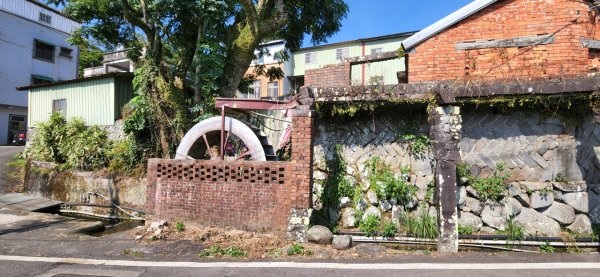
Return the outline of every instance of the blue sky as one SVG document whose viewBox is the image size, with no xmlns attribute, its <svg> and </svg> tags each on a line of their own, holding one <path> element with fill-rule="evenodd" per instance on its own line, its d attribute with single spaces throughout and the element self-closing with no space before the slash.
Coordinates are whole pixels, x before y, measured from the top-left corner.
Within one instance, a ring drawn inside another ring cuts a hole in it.
<svg viewBox="0 0 600 277">
<path fill-rule="evenodd" d="M 331 43 L 402 32 L 415 31 L 420 30 L 464 6 L 473 1 L 471 0 L 346 0 L 350 9 L 346 18 L 342 23 L 343 25 L 340 31 L 329 39 L 327 43 Z M 310 39 L 304 41 L 304 47 L 311 46 Z"/>
</svg>

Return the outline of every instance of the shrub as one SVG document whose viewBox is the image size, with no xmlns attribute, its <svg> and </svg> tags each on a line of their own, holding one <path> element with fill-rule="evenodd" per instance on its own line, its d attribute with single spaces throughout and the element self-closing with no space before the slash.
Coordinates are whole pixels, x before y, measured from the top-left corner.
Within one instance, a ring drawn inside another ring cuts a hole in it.
<svg viewBox="0 0 600 277">
<path fill-rule="evenodd" d="M 471 180 L 471 186 L 475 189 L 481 200 L 485 201 L 489 199 L 491 200 L 498 201 L 502 199 L 506 195 L 507 189 L 506 183 L 511 174 L 503 174 L 504 168 L 504 164 L 499 163 L 493 171 L 491 176 L 487 178 L 480 178 L 476 177 Z"/>
<path fill-rule="evenodd" d="M 314 253 L 310 250 L 305 250 L 304 246 L 298 243 L 293 243 L 292 246 L 287 249 L 287 256 L 304 255 L 310 256 Z"/>
<path fill-rule="evenodd" d="M 540 252 L 545 253 L 554 253 L 555 251 L 554 247 L 550 245 L 550 244 L 547 240 L 544 244 L 539 246 L 540 250 Z"/>
<path fill-rule="evenodd" d="M 397 230 L 397 225 L 392 222 L 386 222 L 383 226 L 382 232 L 382 236 L 386 238 L 391 238 L 395 237 Z"/>
<path fill-rule="evenodd" d="M 185 230 L 185 224 L 183 222 L 179 221 L 177 221 L 175 225 L 175 229 L 179 232 L 181 232 Z"/>
<path fill-rule="evenodd" d="M 360 221 L 359 228 L 362 232 L 365 232 L 366 237 L 374 237 L 376 234 L 380 224 L 380 220 L 379 219 L 376 215 L 370 214 L 365 217 L 365 219 Z"/>
</svg>

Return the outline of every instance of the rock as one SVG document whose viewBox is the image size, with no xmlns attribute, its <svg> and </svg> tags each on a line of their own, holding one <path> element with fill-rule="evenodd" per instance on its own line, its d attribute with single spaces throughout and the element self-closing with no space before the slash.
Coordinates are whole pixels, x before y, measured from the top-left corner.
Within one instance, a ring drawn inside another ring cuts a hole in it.
<svg viewBox="0 0 600 277">
<path fill-rule="evenodd" d="M 566 183 L 556 182 L 552 182 L 553 186 L 557 189 L 563 192 L 583 192 L 587 190 L 587 183 L 584 181 L 570 181 Z"/>
<path fill-rule="evenodd" d="M 343 211 L 342 216 L 342 221 L 343 227 L 347 228 L 351 228 L 357 226 L 356 213 L 354 209 L 351 208 L 347 208 Z"/>
<path fill-rule="evenodd" d="M 530 199 L 527 193 L 521 193 L 513 197 L 517 200 L 518 200 L 523 207 L 530 207 Z"/>
<path fill-rule="evenodd" d="M 465 205 L 467 197 L 467 191 L 465 186 L 459 186 L 456 192 L 457 204 L 459 207 L 463 207 Z"/>
<path fill-rule="evenodd" d="M 377 195 L 374 190 L 369 190 L 367 193 L 367 198 L 370 204 L 376 206 L 380 203 L 379 202 Z"/>
<path fill-rule="evenodd" d="M 402 223 L 403 206 L 394 205 L 392 207 L 392 212 L 391 219 L 393 223 L 397 224 Z"/>
<path fill-rule="evenodd" d="M 584 192 L 575 192 L 573 193 L 566 193 L 562 194 L 562 201 L 568 205 L 572 207 L 577 211 L 583 213 L 588 213 L 589 211 L 589 200 L 588 193 Z"/>
<path fill-rule="evenodd" d="M 353 200 L 348 197 L 342 197 L 340 200 L 340 207 L 342 208 L 351 206 L 352 202 L 352 201 Z"/>
<path fill-rule="evenodd" d="M 512 183 L 507 186 L 508 191 L 508 195 L 512 197 L 518 195 L 522 193 L 519 183 Z"/>
<path fill-rule="evenodd" d="M 466 189 L 469 195 L 470 195 L 478 199 L 480 199 L 479 195 L 478 194 L 474 188 L 470 186 L 469 186 L 467 187 L 466 188 Z"/>
<path fill-rule="evenodd" d="M 365 200 L 363 199 L 365 198 L 361 198 L 358 202 L 356 206 L 358 210 L 363 211 L 365 211 L 367 207 L 367 204 Z"/>
<path fill-rule="evenodd" d="M 151 223 L 148 229 L 149 232 L 153 230 L 155 230 L 163 227 L 164 225 L 165 224 L 160 224 L 163 222 L 155 221 Z"/>
<path fill-rule="evenodd" d="M 333 233 L 327 228 L 323 226 L 317 225 L 315 225 L 308 230 L 308 240 L 319 244 L 330 244 L 332 241 L 333 237 Z"/>
<path fill-rule="evenodd" d="M 467 212 L 460 212 L 459 215 L 458 222 L 460 226 L 468 226 L 473 228 L 478 231 L 482 226 L 483 228 L 483 221 L 477 216 L 471 213 Z"/>
<path fill-rule="evenodd" d="M 372 206 L 368 208 L 363 215 L 362 218 L 363 222 L 367 217 L 367 216 L 371 215 L 375 215 L 377 218 L 381 218 L 381 214 L 380 210 L 373 206 Z"/>
<path fill-rule="evenodd" d="M 339 221 L 340 217 L 340 210 L 336 208 L 328 208 L 327 210 L 329 218 L 329 222 L 334 225 Z"/>
<path fill-rule="evenodd" d="M 504 230 L 506 225 L 506 221 L 509 217 L 509 213 L 503 206 L 498 203 L 491 201 L 487 201 L 485 204 L 483 209 L 481 213 L 481 218 L 484 223 L 488 226 L 500 230 Z"/>
<path fill-rule="evenodd" d="M 530 191 L 538 191 L 546 188 L 547 187 L 551 187 L 552 185 L 552 183 L 546 182 L 520 182 L 520 185 L 523 190 Z"/>
<path fill-rule="evenodd" d="M 352 166 L 348 165 L 346 168 L 346 173 L 349 175 L 354 175 L 355 170 L 354 169 Z"/>
<path fill-rule="evenodd" d="M 383 200 L 382 202 L 381 200 L 380 207 L 383 212 L 388 211 L 392 209 L 392 204 L 388 201 L 387 200 Z"/>
<path fill-rule="evenodd" d="M 507 200 L 507 207 L 509 210 L 509 215 L 512 216 L 518 215 L 521 211 L 523 207 L 521 203 L 519 201 L 512 197 L 508 197 Z"/>
<path fill-rule="evenodd" d="M 412 198 L 407 202 L 409 203 L 405 203 L 405 207 L 408 209 L 411 209 L 417 206 L 418 204 L 418 200 L 416 198 Z"/>
<path fill-rule="evenodd" d="M 313 178 L 316 180 L 326 180 L 327 178 L 327 174 L 325 172 L 319 171 L 314 171 L 313 174 Z"/>
<path fill-rule="evenodd" d="M 462 186 L 468 183 L 469 182 L 469 178 L 467 177 L 462 177 L 457 180 L 458 181 L 458 185 Z"/>
<path fill-rule="evenodd" d="M 496 234 L 496 229 L 486 226 L 482 227 L 479 231 L 479 233 L 484 234 Z"/>
<path fill-rule="evenodd" d="M 577 214 L 572 224 L 565 228 L 569 230 L 580 234 L 592 234 L 593 232 L 591 222 L 587 215 L 583 214 Z"/>
<path fill-rule="evenodd" d="M 379 244 L 370 244 L 364 243 L 362 244 L 358 244 L 354 249 L 359 256 L 376 256 L 384 254 L 387 250 L 387 248 L 386 247 Z"/>
<path fill-rule="evenodd" d="M 352 237 L 347 235 L 343 235 L 341 236 L 334 236 L 332 242 L 333 249 L 334 248 L 339 250 L 343 250 L 351 248 L 352 244 Z"/>
<path fill-rule="evenodd" d="M 370 181 L 367 179 L 362 179 L 361 187 L 361 191 L 364 193 L 368 191 L 370 188 Z"/>
<path fill-rule="evenodd" d="M 437 222 L 437 207 L 433 206 L 430 206 L 428 210 L 428 212 L 429 216 L 434 218 Z"/>
<path fill-rule="evenodd" d="M 143 235 L 139 235 L 135 237 L 135 240 L 141 240 L 143 237 Z"/>
<path fill-rule="evenodd" d="M 528 235 L 558 236 L 561 230 L 560 226 L 557 222 L 550 218 L 549 218 L 533 209 L 527 208 L 523 208 L 521 212 L 514 220 L 514 222 L 520 224 L 523 228 L 524 232 Z"/>
<path fill-rule="evenodd" d="M 562 192 L 558 190 L 554 190 L 553 192 L 553 196 L 555 201 L 563 201 L 562 195 L 563 197 L 563 192 Z"/>
<path fill-rule="evenodd" d="M 554 202 L 550 207 L 543 212 L 543 214 L 559 222 L 560 224 L 565 225 L 571 224 L 575 219 L 575 211 L 571 206 L 557 202 Z"/>
<path fill-rule="evenodd" d="M 156 229 L 154 232 L 154 236 L 160 237 L 162 233 L 162 229 Z"/>
<path fill-rule="evenodd" d="M 540 191 L 536 191 L 531 194 L 530 206 L 534 209 L 540 209 L 548 207 L 554 202 L 553 194 L 551 193 L 541 193 Z"/>
<path fill-rule="evenodd" d="M 482 210 L 483 210 L 484 206 L 482 202 L 476 199 L 471 197 L 467 197 L 465 202 L 465 206 L 463 207 L 463 211 L 470 212 L 471 212 L 476 215 L 480 215 Z"/>
</svg>

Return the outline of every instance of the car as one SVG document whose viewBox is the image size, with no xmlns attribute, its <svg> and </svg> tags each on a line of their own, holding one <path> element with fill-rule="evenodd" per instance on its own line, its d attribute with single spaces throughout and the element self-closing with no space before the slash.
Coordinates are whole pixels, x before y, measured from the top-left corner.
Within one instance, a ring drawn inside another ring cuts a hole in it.
<svg viewBox="0 0 600 277">
<path fill-rule="evenodd" d="M 17 145 L 24 145 L 26 144 L 26 140 L 27 134 L 26 136 L 26 131 L 21 131 L 17 133 L 16 133 L 13 138 L 12 144 Z"/>
</svg>

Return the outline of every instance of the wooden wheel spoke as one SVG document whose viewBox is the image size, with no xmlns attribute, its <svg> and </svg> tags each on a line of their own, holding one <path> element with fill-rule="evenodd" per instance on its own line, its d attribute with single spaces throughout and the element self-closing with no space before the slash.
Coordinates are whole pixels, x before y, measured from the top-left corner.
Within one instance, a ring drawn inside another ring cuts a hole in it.
<svg viewBox="0 0 600 277">
<path fill-rule="evenodd" d="M 210 157 L 213 158 L 214 156 L 212 152 L 213 152 L 206 136 L 206 134 L 203 134 L 202 136 L 204 140 L 206 146 L 206 150 Z"/>
<path fill-rule="evenodd" d="M 250 151 L 246 151 L 244 152 L 239 156 L 235 159 L 235 161 L 239 160 L 249 155 L 250 155 Z"/>
</svg>

